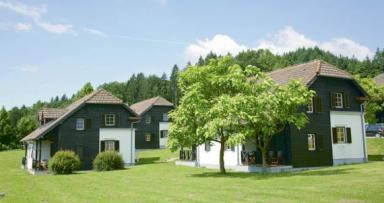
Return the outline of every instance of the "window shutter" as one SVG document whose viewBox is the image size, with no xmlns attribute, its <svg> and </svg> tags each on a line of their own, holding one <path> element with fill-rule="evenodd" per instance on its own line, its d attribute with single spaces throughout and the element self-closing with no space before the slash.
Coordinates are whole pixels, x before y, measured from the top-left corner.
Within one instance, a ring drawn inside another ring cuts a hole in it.
<svg viewBox="0 0 384 203">
<path fill-rule="evenodd" d="M 102 114 L 101 116 L 101 120 L 100 123 L 101 121 L 100 125 L 103 127 L 105 127 L 105 114 Z"/>
<path fill-rule="evenodd" d="M 330 95 L 330 106 L 331 108 L 335 108 L 336 104 L 336 93 L 331 92 Z"/>
<path fill-rule="evenodd" d="M 352 143 L 351 130 L 351 128 L 346 128 L 347 136 L 347 143 Z"/>
<path fill-rule="evenodd" d="M 314 99 L 314 111 L 317 113 L 322 112 L 322 105 L 321 98 L 320 96 L 316 96 Z"/>
<path fill-rule="evenodd" d="M 315 142 L 316 146 L 316 150 L 321 151 L 323 150 L 323 136 L 319 135 L 320 134 L 315 134 L 316 140 L 316 144 Z"/>
<path fill-rule="evenodd" d="M 101 141 L 100 144 L 100 152 L 106 151 L 105 150 L 105 141 Z"/>
<path fill-rule="evenodd" d="M 90 129 L 92 125 L 91 123 L 91 119 L 85 119 L 85 127 L 86 129 Z"/>
<path fill-rule="evenodd" d="M 337 129 L 336 128 L 332 128 L 332 131 L 333 143 L 337 143 L 337 138 L 336 133 L 337 135 Z"/>
<path fill-rule="evenodd" d="M 121 117 L 117 114 L 115 114 L 115 126 L 119 126 L 120 118 Z"/>
<path fill-rule="evenodd" d="M 343 93 L 343 97 L 345 97 L 343 99 L 344 103 L 343 104 L 344 108 L 350 108 L 350 101 L 349 94 L 345 93 Z"/>
<path fill-rule="evenodd" d="M 119 152 L 119 141 L 117 140 L 118 141 L 114 141 L 115 149 L 115 151 Z"/>
</svg>

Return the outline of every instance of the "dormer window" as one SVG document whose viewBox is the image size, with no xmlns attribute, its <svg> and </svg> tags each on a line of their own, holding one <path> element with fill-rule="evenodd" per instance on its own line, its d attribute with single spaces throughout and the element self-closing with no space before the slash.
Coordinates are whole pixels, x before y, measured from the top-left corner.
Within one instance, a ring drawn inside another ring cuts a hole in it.
<svg viewBox="0 0 384 203">
<path fill-rule="evenodd" d="M 105 126 L 115 126 L 116 122 L 116 118 L 115 114 L 106 114 L 104 119 L 105 123 Z"/>
</svg>

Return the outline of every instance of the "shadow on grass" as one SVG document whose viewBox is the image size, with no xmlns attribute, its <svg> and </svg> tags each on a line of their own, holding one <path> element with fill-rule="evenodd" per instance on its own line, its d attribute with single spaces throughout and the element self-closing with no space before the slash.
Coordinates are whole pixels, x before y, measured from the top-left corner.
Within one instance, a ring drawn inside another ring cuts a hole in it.
<svg viewBox="0 0 384 203">
<path fill-rule="evenodd" d="M 144 158 L 139 158 L 139 163 L 138 161 L 137 165 L 152 164 L 161 163 L 160 161 L 160 157 L 146 157 Z"/>
<path fill-rule="evenodd" d="M 371 161 L 383 161 L 384 157 L 384 155 L 368 155 L 368 160 Z"/>
<path fill-rule="evenodd" d="M 335 175 L 348 174 L 352 173 L 353 169 L 351 168 L 336 169 L 330 168 L 331 169 L 313 170 L 309 170 L 297 172 L 293 172 L 273 173 L 258 173 L 228 172 L 224 174 L 217 172 L 206 172 L 198 174 L 193 174 L 189 176 L 193 177 L 204 178 L 209 178 L 213 177 L 218 178 L 222 177 L 223 178 L 242 178 L 260 180 L 264 179 L 277 178 L 283 177 L 302 176 L 322 176 Z"/>
</svg>

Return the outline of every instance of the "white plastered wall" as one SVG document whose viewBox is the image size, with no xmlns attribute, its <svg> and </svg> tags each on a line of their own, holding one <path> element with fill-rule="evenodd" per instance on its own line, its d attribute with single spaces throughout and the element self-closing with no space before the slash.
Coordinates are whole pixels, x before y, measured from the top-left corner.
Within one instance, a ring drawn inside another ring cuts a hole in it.
<svg viewBox="0 0 384 203">
<path fill-rule="evenodd" d="M 119 152 L 122 156 L 125 164 L 129 165 L 134 164 L 135 156 L 135 129 L 127 128 L 101 128 L 100 131 L 100 141 L 107 140 L 114 140 L 119 141 Z M 100 147 L 100 142 L 99 145 Z"/>
<path fill-rule="evenodd" d="M 340 143 L 332 143 L 332 151 L 333 155 L 334 165 L 342 164 L 357 163 L 363 162 L 366 160 L 365 145 L 365 140 L 362 114 L 359 112 L 343 112 L 331 111 L 330 116 L 331 124 L 331 128 L 338 127 L 347 127 L 351 128 L 351 133 L 352 143 L 338 144 Z"/>
</svg>

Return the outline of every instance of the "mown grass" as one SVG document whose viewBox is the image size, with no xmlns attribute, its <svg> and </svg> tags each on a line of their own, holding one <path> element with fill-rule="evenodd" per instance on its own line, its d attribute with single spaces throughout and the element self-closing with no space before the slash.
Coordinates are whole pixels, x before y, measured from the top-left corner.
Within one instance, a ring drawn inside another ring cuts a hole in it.
<svg viewBox="0 0 384 203">
<path fill-rule="evenodd" d="M 69 175 L 53 175 L 33 176 L 20 169 L 20 159 L 23 155 L 23 151 L 16 151 L 0 152 L 0 192 L 6 192 L 5 196 L 0 198 L 0 202 L 120 202 L 384 202 L 384 161 L 372 161 L 366 164 L 348 165 L 294 173 L 270 174 L 230 173 L 223 175 L 214 170 L 177 166 L 172 162 L 167 162 L 167 160 L 177 155 L 166 150 L 143 151 L 140 156 L 141 160 L 139 164 L 125 170 L 106 172 L 96 172 L 90 171 Z M 368 141 L 369 152 L 373 155 L 384 155 L 383 151 L 384 139 Z"/>
</svg>

